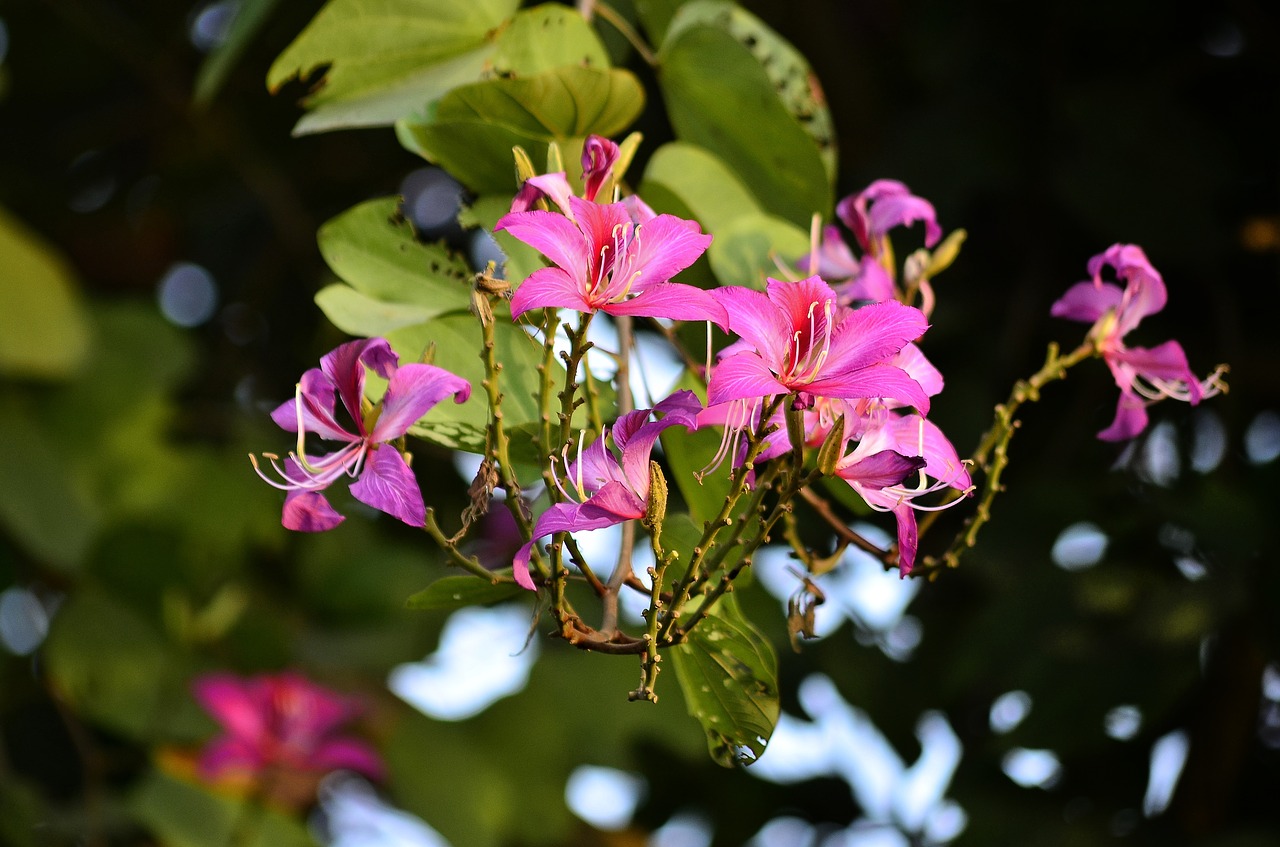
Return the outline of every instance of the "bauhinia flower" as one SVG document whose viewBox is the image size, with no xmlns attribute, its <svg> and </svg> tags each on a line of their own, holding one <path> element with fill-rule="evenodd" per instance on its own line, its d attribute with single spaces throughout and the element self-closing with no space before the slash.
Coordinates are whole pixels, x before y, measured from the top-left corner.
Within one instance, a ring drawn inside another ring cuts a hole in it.
<svg viewBox="0 0 1280 847">
<path fill-rule="evenodd" d="M 295 399 L 276 408 L 271 418 L 286 431 L 298 432 L 298 447 L 282 461 L 276 454 L 264 454 L 277 474 L 269 477 L 251 455 L 255 469 L 268 483 L 287 492 L 281 521 L 286 528 L 309 532 L 329 530 L 343 521 L 321 492 L 343 476 L 357 478 L 349 489 L 355 498 L 414 527 L 425 526 L 425 509 L 419 485 L 400 450 L 389 442 L 402 438 L 411 426 L 439 402 L 451 394 L 459 404 L 469 398 L 470 383 L 439 367 L 423 364 L 398 365 L 398 357 L 384 338 L 372 338 L 345 343 L 322 357 L 320 368 L 307 370 L 298 384 Z M 369 404 L 363 395 L 367 367 L 389 382 L 385 394 L 377 404 Z M 324 439 L 345 443 L 339 450 L 320 456 L 306 455 L 304 440 L 309 431 Z M 338 399 L 352 423 L 339 423 L 335 413 Z"/>
<path fill-rule="evenodd" d="M 904 298 L 895 281 L 897 273 L 888 234 L 892 228 L 923 222 L 925 229 L 925 246 L 930 249 L 941 239 L 942 231 L 937 222 L 934 207 L 926 200 L 912 194 L 906 184 L 893 180 L 878 180 L 857 194 L 846 197 L 837 206 L 837 215 L 853 233 L 862 253 L 861 258 L 856 257 L 837 227 L 829 225 L 823 229 L 821 240 L 813 254 L 799 261 L 799 267 L 839 283 L 836 287 L 842 303 L 875 302 Z M 927 316 L 932 307 L 932 291 L 927 280 L 920 279 L 922 309 Z"/>
<path fill-rule="evenodd" d="M 382 760 L 371 744 L 340 733 L 341 729 L 364 710 L 359 701 L 324 688 L 293 672 L 244 678 L 220 672 L 198 677 L 192 686 L 195 699 L 222 726 L 223 733 L 207 744 L 198 763 L 199 774 L 209 781 L 248 784 L 274 797 L 305 801 L 308 790 L 312 793 L 320 777 L 334 770 L 348 769 L 378 780 L 385 774 Z"/>
<path fill-rule="evenodd" d="M 918 546 L 916 510 L 937 510 L 958 503 L 959 499 L 935 506 L 916 504 L 915 499 L 948 487 L 967 493 L 972 489 L 971 475 L 950 442 L 936 425 L 915 414 L 901 415 L 882 410 L 877 422 L 869 429 L 861 433 L 857 447 L 837 462 L 835 474 L 843 479 L 875 510 L 893 512 L 897 522 L 898 559 L 900 574 L 905 577 L 913 568 Z M 917 471 L 921 476 L 913 487 L 906 484 L 909 477 Z"/>
<path fill-rule="evenodd" d="M 936 220 L 936 212 L 930 202 L 912 194 L 906 185 L 896 180 L 882 179 L 874 182 L 861 192 L 844 199 L 837 205 L 836 214 L 849 228 L 865 253 L 878 257 L 885 249 L 885 239 L 889 230 L 898 226 L 909 226 L 917 221 L 925 225 L 925 247 L 932 247 L 942 238 L 942 231 Z"/>
<path fill-rule="evenodd" d="M 712 321 L 723 327 L 728 324 L 724 310 L 704 289 L 669 281 L 699 258 L 712 240 L 695 222 L 668 215 L 653 215 L 643 204 L 615 203 L 600 205 L 576 196 L 564 198 L 569 215 L 536 210 L 512 212 L 498 221 L 494 230 L 504 230 L 537 249 L 554 264 L 535 271 L 517 287 L 511 302 L 513 319 L 534 308 L 565 308 L 587 313 L 601 311 L 614 315 L 648 316 L 687 321 Z"/>
<path fill-rule="evenodd" d="M 795 283 L 769 279 L 766 293 L 738 287 L 721 288 L 712 292 L 728 312 L 730 330 L 742 338 L 722 353 L 723 358 L 713 367 L 708 388 L 708 405 L 780 395 L 795 395 L 794 404 L 801 409 L 812 406 L 815 398 L 884 398 L 928 412 L 929 398 L 922 386 L 890 361 L 910 342 L 922 335 L 929 326 L 919 310 L 893 302 L 877 303 L 855 310 L 838 305 L 835 291 L 815 275 Z"/>
<path fill-rule="evenodd" d="M 1221 367 L 1204 380 L 1199 380 L 1190 369 L 1185 353 L 1179 343 L 1171 340 L 1152 348 L 1126 347 L 1122 339 L 1145 317 L 1161 310 L 1167 302 L 1167 290 L 1161 276 L 1150 263 L 1142 249 L 1136 245 L 1116 244 L 1089 260 L 1088 271 L 1092 279 L 1075 284 L 1051 308 L 1052 316 L 1092 323 L 1090 336 L 1109 367 L 1121 392 L 1115 418 L 1110 426 L 1098 433 L 1099 439 L 1111 441 L 1127 440 L 1139 435 L 1148 425 L 1147 406 L 1167 396 L 1194 404 L 1225 389 Z M 1102 280 L 1103 270 L 1109 266 L 1125 288 Z"/>
<path fill-rule="evenodd" d="M 607 432 L 585 449 L 580 448 L 575 460 L 565 460 L 563 481 L 558 479 L 560 492 L 567 498 L 566 502 L 554 504 L 536 520 L 530 541 L 524 544 L 515 556 L 513 573 L 518 584 L 529 590 L 536 589 L 528 570 L 531 552 L 537 541 L 555 532 L 599 529 L 645 517 L 649 506 L 651 452 L 660 434 L 672 425 L 680 424 L 691 430 L 702 406 L 691 391 L 678 391 L 652 409 L 636 410 L 620 417 L 614 425 L 611 434 L 614 445 L 620 453 L 620 461 L 606 446 Z M 664 416 L 656 421 L 648 420 L 654 412 Z"/>
</svg>

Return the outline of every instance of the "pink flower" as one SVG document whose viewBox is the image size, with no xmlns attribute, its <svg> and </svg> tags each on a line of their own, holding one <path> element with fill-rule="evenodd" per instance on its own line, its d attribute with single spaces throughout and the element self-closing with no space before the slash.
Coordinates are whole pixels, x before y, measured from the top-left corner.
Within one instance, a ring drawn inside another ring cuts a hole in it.
<svg viewBox="0 0 1280 847">
<path fill-rule="evenodd" d="M 729 314 L 729 328 L 742 339 L 722 352 L 723 358 L 713 367 L 708 388 L 708 406 L 739 400 L 795 394 L 799 407 L 811 407 L 815 398 L 885 398 L 928 411 L 928 394 L 901 368 L 889 362 L 909 343 L 929 327 L 919 310 L 890 301 L 852 310 L 837 304 L 835 292 L 817 276 L 796 282 L 768 281 L 767 294 L 734 286 L 715 290 L 713 294 Z"/>
<path fill-rule="evenodd" d="M 1146 317 L 1161 310 L 1167 302 L 1167 291 L 1160 274 L 1151 265 L 1141 248 L 1135 245 L 1116 244 L 1089 260 L 1088 271 L 1093 279 L 1075 284 L 1050 308 L 1053 316 L 1095 324 L 1090 332 L 1121 391 L 1116 415 L 1111 425 L 1097 434 L 1101 440 L 1116 441 L 1130 439 L 1140 434 L 1148 424 L 1146 406 L 1167 396 L 1196 405 L 1203 398 L 1219 393 L 1223 388 L 1220 369 L 1201 382 L 1190 370 L 1184 351 L 1176 341 L 1168 341 L 1154 348 L 1126 347 L 1122 339 Z M 1125 281 L 1125 288 L 1102 280 L 1103 269 L 1112 268 L 1117 279 Z"/>
<path fill-rule="evenodd" d="M 443 369 L 425 364 L 398 365 L 398 357 L 384 338 L 349 341 L 322 357 L 320 368 L 307 370 L 298 386 L 295 400 L 281 405 L 271 415 L 280 427 L 298 433 L 298 449 L 281 463 L 275 454 L 265 454 L 279 479 L 269 477 L 251 456 L 256 471 L 270 484 L 287 492 L 281 521 L 286 528 L 309 532 L 329 530 L 345 519 L 330 506 L 322 491 L 343 476 L 358 478 L 350 489 L 353 497 L 412 526 L 425 526 L 425 509 L 418 483 L 398 448 L 386 443 L 403 437 L 410 427 L 440 401 L 451 395 L 460 403 L 469 398 L 470 383 Z M 387 390 L 379 404 L 367 409 L 364 392 L 366 366 L 388 381 Z M 309 431 L 329 440 L 346 443 L 339 450 L 319 457 L 304 454 L 304 438 Z M 352 424 L 340 424 L 335 415 L 339 398 Z"/>
<path fill-rule="evenodd" d="M 914 511 L 942 509 L 958 503 L 958 499 L 939 506 L 926 506 L 915 503 L 916 498 L 949 487 L 968 494 L 972 487 L 971 476 L 951 443 L 936 425 L 915 414 L 900 415 L 882 409 L 871 421 L 855 449 L 837 461 L 836 474 L 847 482 L 873 510 L 893 512 L 897 523 L 898 556 L 900 574 L 905 577 L 913 568 L 918 545 L 918 532 Z M 915 471 L 920 471 L 920 482 L 912 488 L 905 484 L 907 478 Z"/>
<path fill-rule="evenodd" d="M 925 225 L 925 247 L 931 247 L 941 239 L 942 233 L 936 219 L 936 213 L 931 203 L 912 194 L 906 185 L 896 180 L 881 179 L 874 182 L 858 194 L 843 199 L 837 206 L 837 215 L 849 227 L 863 251 L 872 255 L 879 255 L 883 250 L 883 241 L 889 230 L 897 226 L 909 226 L 918 221 Z"/>
<path fill-rule="evenodd" d="M 528 569 L 533 544 L 554 532 L 598 529 L 645 517 L 650 493 L 650 454 L 660 434 L 670 426 L 680 424 L 691 430 L 701 405 L 692 391 L 678 391 L 652 409 L 638 410 L 621 416 L 612 428 L 613 444 L 622 453 L 620 462 L 606 446 L 606 433 L 584 450 L 580 449 L 576 460 L 566 462 L 564 475 L 569 484 L 568 490 L 560 483 L 560 491 L 571 501 L 554 504 L 538 518 L 530 540 L 515 555 L 513 573 L 518 584 L 529 590 L 536 590 Z M 661 420 L 649 421 L 650 415 L 656 412 L 664 414 Z"/>
<path fill-rule="evenodd" d="M 363 711 L 357 700 L 342 696 L 291 672 L 245 678 L 223 673 L 204 674 L 192 683 L 195 699 L 222 727 L 223 733 L 207 744 L 199 761 L 199 773 L 208 780 L 248 779 L 261 785 L 277 777 L 303 773 L 318 777 L 336 769 L 349 769 L 379 780 L 385 769 L 378 753 L 366 742 L 339 734 L 339 730 Z"/>
<path fill-rule="evenodd" d="M 511 301 L 513 319 L 533 308 L 565 308 L 587 313 L 602 311 L 614 315 L 650 316 L 687 321 L 712 321 L 723 327 L 728 323 L 724 310 L 707 292 L 697 287 L 670 282 L 671 278 L 698 259 L 710 243 L 711 236 L 702 233 L 697 223 L 666 214 L 654 216 L 644 205 L 623 202 L 601 205 L 573 196 L 563 198 L 570 214 L 539 211 L 516 211 L 499 219 L 494 230 L 504 230 L 543 253 L 554 265 L 537 270 L 519 285 Z"/>
</svg>

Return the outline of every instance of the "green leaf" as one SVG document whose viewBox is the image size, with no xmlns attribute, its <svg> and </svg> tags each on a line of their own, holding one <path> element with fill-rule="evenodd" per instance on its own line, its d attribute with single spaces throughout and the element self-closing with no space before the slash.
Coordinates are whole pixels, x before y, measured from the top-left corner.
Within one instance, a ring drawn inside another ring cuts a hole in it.
<svg viewBox="0 0 1280 847">
<path fill-rule="evenodd" d="M 274 810 L 253 806 L 241 800 L 221 794 L 215 794 L 201 786 L 181 780 L 158 771 L 153 771 L 143 779 L 130 798 L 129 806 L 132 813 L 170 847 L 223 847 L 232 843 L 246 847 L 311 847 L 314 843 L 301 823 Z"/>
<path fill-rule="evenodd" d="M 499 37 L 492 59 L 493 73 L 498 77 L 531 76 L 567 65 L 608 68 L 610 63 L 603 45 L 589 23 L 574 8 L 554 3 L 546 3 L 520 12 Z"/>
<path fill-rule="evenodd" d="M 300 120 L 293 132 L 301 134 L 345 127 L 389 125 L 459 85 L 479 78 L 490 62 L 498 29 L 514 14 L 520 0 L 473 0 L 464 4 L 449 0 L 331 0 L 275 61 L 268 74 L 267 85 L 274 92 L 292 77 L 303 77 L 321 66 L 330 66 L 318 91 L 304 102 L 311 112 Z"/>
<path fill-rule="evenodd" d="M 449 253 L 442 245 L 417 242 L 412 226 L 400 214 L 400 197 L 386 197 L 362 203 L 324 224 L 317 234 L 319 249 L 332 271 L 359 292 L 381 301 L 416 305 L 427 311 L 427 317 L 470 308 L 471 274 L 465 260 Z"/>
<path fill-rule="evenodd" d="M 707 736 L 709 751 L 714 761 L 725 767 L 751 764 L 762 754 L 777 723 L 780 711 L 776 656 L 770 643 L 740 612 L 732 595 L 725 595 L 717 604 L 709 616 L 690 632 L 685 643 L 672 648 L 669 652 L 691 715 L 698 720 Z"/>
<path fill-rule="evenodd" d="M 44 652 L 48 672 L 61 696 L 78 712 L 132 738 L 154 739 L 174 704 L 166 702 L 175 689 L 172 649 L 152 625 L 104 594 L 83 590 L 71 596 L 56 616 Z"/>
<path fill-rule="evenodd" d="M 206 57 L 197 74 L 194 89 L 193 100 L 198 105 L 208 105 L 217 95 L 229 74 L 278 4 L 280 0 L 243 0 L 237 6 L 225 38 Z"/>
<path fill-rule="evenodd" d="M 794 264 L 796 259 L 807 254 L 810 246 L 806 231 L 786 220 L 765 214 L 752 214 L 740 217 L 717 232 L 707 254 L 713 271 L 722 284 L 745 286 L 763 290 L 766 278 L 780 276 L 778 259 L 786 265 Z"/>
<path fill-rule="evenodd" d="M 696 217 L 708 231 L 717 232 L 738 218 L 750 214 L 759 214 L 761 210 L 754 197 L 733 171 L 712 153 L 693 144 L 678 141 L 666 144 L 655 151 L 648 164 L 638 194 L 647 197 L 656 183 L 676 196 Z"/>
<path fill-rule="evenodd" d="M 488 605 L 512 598 L 524 593 L 523 589 L 511 582 L 490 583 L 476 576 L 455 575 L 445 577 L 434 582 L 425 589 L 409 597 L 405 604 L 407 608 L 422 610 L 453 610 L 469 606 Z"/>
<path fill-rule="evenodd" d="M 829 180 L 834 181 L 837 169 L 837 154 L 833 122 L 820 84 L 807 60 L 796 48 L 760 19 L 736 3 L 729 0 L 694 0 L 683 5 L 666 36 L 674 37 L 697 23 L 722 29 L 750 51 L 768 77 L 771 88 L 790 116 L 796 120 L 817 146 Z"/>
<path fill-rule="evenodd" d="M 833 202 L 833 179 L 820 146 L 789 110 L 765 67 L 749 47 L 727 29 L 735 18 L 725 13 L 714 24 L 701 22 L 691 11 L 706 7 L 701 2 L 684 5 L 673 21 L 660 53 L 659 80 L 677 137 L 711 151 L 734 171 L 767 211 L 806 227 L 813 213 L 828 214 Z"/>
<path fill-rule="evenodd" d="M 404 328 L 388 334 L 388 339 L 404 360 L 416 361 L 429 345 L 435 344 L 434 364 L 467 379 L 473 386 L 472 397 L 465 403 L 442 402 L 410 430 L 411 434 L 448 448 L 483 452 L 488 416 L 487 398 L 481 387 L 485 374 L 480 356 L 482 337 L 478 320 L 469 314 L 443 316 L 427 323 Z M 542 345 L 513 324 L 499 321 L 494 326 L 497 357 L 503 364 L 502 372 L 504 421 L 511 427 L 540 420 L 535 386 L 541 383 L 537 368 L 542 362 Z"/>
<path fill-rule="evenodd" d="M 19 221 L 0 208 L 0 280 L 4 281 L 0 286 L 0 375 L 46 378 L 64 378 L 79 366 L 88 351 L 90 340 L 88 323 L 73 272 L 59 255 Z"/>
<path fill-rule="evenodd" d="M 545 157 L 547 145 L 552 141 L 578 139 L 594 133 L 606 136 L 621 134 L 639 115 L 644 103 L 644 91 L 636 77 L 625 70 L 564 66 L 531 77 L 489 80 L 456 88 L 441 99 L 423 120 L 405 120 L 396 126 L 402 145 L 444 168 L 477 193 L 510 193 L 516 188 L 510 148 L 519 144 L 537 161 Z"/>
</svg>

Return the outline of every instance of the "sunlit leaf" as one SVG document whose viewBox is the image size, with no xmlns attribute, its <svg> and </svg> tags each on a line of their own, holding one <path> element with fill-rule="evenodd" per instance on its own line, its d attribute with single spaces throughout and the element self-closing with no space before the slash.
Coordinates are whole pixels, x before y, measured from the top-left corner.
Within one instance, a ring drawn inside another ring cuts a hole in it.
<svg viewBox="0 0 1280 847">
<path fill-rule="evenodd" d="M 676 39 L 687 28 L 697 25 L 705 25 L 721 29 L 750 51 L 768 77 L 771 88 L 789 115 L 796 120 L 817 146 L 829 180 L 834 180 L 838 166 L 833 123 L 821 86 L 808 61 L 796 48 L 763 21 L 736 3 L 729 0 L 694 0 L 682 4 L 666 35 Z"/>
<path fill-rule="evenodd" d="M 725 595 L 707 618 L 694 628 L 686 642 L 667 651 L 671 658 L 691 715 L 701 724 L 706 734 L 710 753 L 715 762 L 726 767 L 751 764 L 762 754 L 775 727 L 780 713 L 776 655 L 770 643 L 739 611 L 731 595 Z"/>
<path fill-rule="evenodd" d="M 470 301 L 470 271 L 465 261 L 438 244 L 424 244 L 416 240 L 412 227 L 399 212 L 399 197 L 388 197 L 365 202 L 330 220 L 320 228 L 317 238 L 321 253 L 334 273 L 362 294 L 384 302 L 413 304 L 425 311 L 427 317 L 467 309 Z"/>
<path fill-rule="evenodd" d="M 441 99 L 422 119 L 403 120 L 396 128 L 402 145 L 438 164 L 477 193 L 513 193 L 516 186 L 510 148 L 523 146 L 535 162 L 545 158 L 547 145 L 552 141 L 581 138 L 593 133 L 608 136 L 621 133 L 636 119 L 644 105 L 644 92 L 635 76 L 624 70 L 564 66 L 530 77 L 489 80 L 457 88 Z"/>
<path fill-rule="evenodd" d="M 0 307 L 0 374 L 25 377 L 60 378 L 69 374 L 83 361 L 90 342 L 89 328 L 73 273 L 62 258 L 19 221 L 0 208 Z"/>
<path fill-rule="evenodd" d="M 703 4 L 691 3 L 679 10 L 660 52 L 659 78 L 671 122 L 679 139 L 708 149 L 735 171 L 766 210 L 803 227 L 814 213 L 828 214 L 833 202 L 833 177 L 824 161 L 823 151 L 779 95 L 770 74 L 750 48 L 726 28 L 733 17 L 720 15 L 724 22 L 706 23 L 688 11 Z"/>
<path fill-rule="evenodd" d="M 320 88 L 304 102 L 311 111 L 295 126 L 295 134 L 345 127 L 386 125 L 438 98 L 453 87 L 479 78 L 491 59 L 497 32 L 518 7 L 518 0 L 476 0 L 464 4 L 448 0 L 331 0 L 276 60 L 268 73 L 267 86 L 276 91 L 292 77 L 305 76 L 320 67 L 329 66 Z"/>
<path fill-rule="evenodd" d="M 450 610 L 477 605 L 487 605 L 509 599 L 524 593 L 524 589 L 510 582 L 491 584 L 475 576 L 456 575 L 442 578 L 406 599 L 406 608 L 424 610 Z"/>
<path fill-rule="evenodd" d="M 654 184 L 660 185 L 677 197 L 708 230 L 716 233 L 741 216 L 760 212 L 760 207 L 751 193 L 734 172 L 713 154 L 693 144 L 673 141 L 657 149 L 649 161 L 638 193 L 647 198 Z"/>
<path fill-rule="evenodd" d="M 573 7 L 552 3 L 545 3 L 518 13 L 498 39 L 492 59 L 493 71 L 498 77 L 531 76 L 566 65 L 608 68 L 610 63 L 602 43 L 590 25 Z"/>
<path fill-rule="evenodd" d="M 762 290 L 767 277 L 779 278 L 785 275 L 778 265 L 780 261 L 784 267 L 793 267 L 796 260 L 808 252 L 810 244 L 806 231 L 786 220 L 765 214 L 751 214 L 736 219 L 717 232 L 707 254 L 713 271 L 722 284 L 747 286 Z"/>
</svg>

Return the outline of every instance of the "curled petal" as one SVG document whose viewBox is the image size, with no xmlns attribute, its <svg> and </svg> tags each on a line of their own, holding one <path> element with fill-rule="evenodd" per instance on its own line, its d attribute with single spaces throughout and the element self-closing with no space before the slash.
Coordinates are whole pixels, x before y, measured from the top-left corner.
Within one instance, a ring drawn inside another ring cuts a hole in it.
<svg viewBox="0 0 1280 847">
<path fill-rule="evenodd" d="M 344 406 L 353 419 L 359 424 L 362 416 L 361 404 L 365 380 L 364 364 L 384 378 L 389 379 L 396 368 L 398 360 L 387 341 L 382 338 L 360 339 L 341 345 L 321 358 L 321 369 L 332 381 Z"/>
<path fill-rule="evenodd" d="M 837 468 L 836 474 L 847 481 L 866 489 L 879 490 L 900 484 L 911 474 L 925 466 L 924 458 L 907 456 L 891 450 L 884 450 Z"/>
<path fill-rule="evenodd" d="M 1148 425 L 1148 416 L 1146 412 L 1146 404 L 1141 398 L 1129 391 L 1122 391 L 1117 407 L 1116 415 L 1111 425 L 1097 434 L 1098 439 L 1106 441 L 1122 441 L 1131 439 L 1142 433 Z"/>
</svg>

